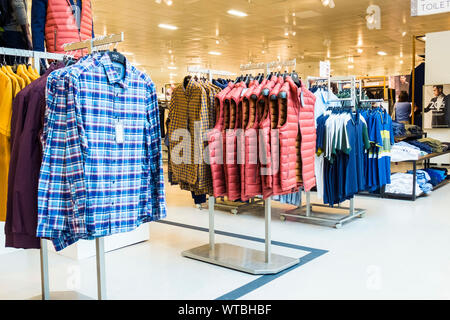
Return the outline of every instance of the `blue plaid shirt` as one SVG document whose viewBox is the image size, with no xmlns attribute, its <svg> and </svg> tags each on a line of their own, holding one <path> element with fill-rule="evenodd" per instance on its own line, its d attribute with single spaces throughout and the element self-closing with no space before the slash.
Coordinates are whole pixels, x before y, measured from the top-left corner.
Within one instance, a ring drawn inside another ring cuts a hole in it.
<svg viewBox="0 0 450 320">
<path fill-rule="evenodd" d="M 38 191 L 38 221 L 37 236 L 52 239 L 57 251 L 81 239 L 90 239 L 133 230 L 143 223 L 164 218 L 166 214 L 159 117 L 156 90 L 150 78 L 136 69 L 127 62 L 124 79 L 117 72 L 107 53 L 96 53 L 67 68 L 52 72 L 47 81 L 47 108 L 43 134 L 44 148 Z M 116 125 L 120 122 L 124 129 L 124 143 L 116 143 Z"/>
</svg>

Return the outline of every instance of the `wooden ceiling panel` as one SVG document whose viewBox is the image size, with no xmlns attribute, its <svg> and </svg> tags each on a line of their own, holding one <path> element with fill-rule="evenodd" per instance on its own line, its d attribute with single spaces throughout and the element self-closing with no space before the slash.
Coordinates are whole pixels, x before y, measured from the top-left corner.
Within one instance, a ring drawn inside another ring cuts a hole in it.
<svg viewBox="0 0 450 320">
<path fill-rule="evenodd" d="M 240 73 L 238 65 L 250 62 L 266 62 L 276 60 L 279 56 L 283 59 L 297 59 L 298 65 L 296 69 L 302 76 L 318 74 L 318 61 L 326 59 L 329 51 L 333 74 L 377 75 L 407 73 L 411 71 L 411 35 L 450 30 L 450 13 L 421 17 L 410 17 L 410 0 L 334 0 L 336 6 L 332 9 L 323 7 L 320 0 L 174 0 L 171 6 L 151 0 L 120 1 L 116 0 L 92 0 L 96 35 L 125 32 L 125 42 L 118 47 L 121 51 L 134 53 L 129 59 L 151 75 L 159 87 L 171 79 L 177 82 L 185 76 L 187 64 L 193 64 Z M 380 5 L 382 15 L 382 30 L 368 30 L 365 20 L 366 8 L 371 4 Z M 244 18 L 232 16 L 226 12 L 231 9 L 239 10 L 249 14 Z M 160 23 L 175 25 L 179 28 L 173 31 L 157 28 Z M 354 69 L 348 69 L 350 55 L 354 57 Z M 376 54 L 381 49 L 389 54 L 383 58 Z M 418 43 L 418 51 L 423 53 L 425 45 Z M 221 56 L 208 55 L 210 51 L 220 52 Z M 173 61 L 176 70 L 167 70 Z M 355 50 L 359 47 L 364 51 L 360 54 Z M 169 73 L 177 74 L 170 78 Z"/>
</svg>

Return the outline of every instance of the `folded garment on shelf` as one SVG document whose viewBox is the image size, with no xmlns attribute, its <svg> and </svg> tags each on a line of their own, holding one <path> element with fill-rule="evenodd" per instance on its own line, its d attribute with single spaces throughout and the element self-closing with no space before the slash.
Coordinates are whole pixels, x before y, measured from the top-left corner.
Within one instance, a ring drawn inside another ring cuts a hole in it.
<svg viewBox="0 0 450 320">
<path fill-rule="evenodd" d="M 417 182 L 419 185 L 422 191 L 426 194 L 428 194 L 432 192 L 433 186 L 430 182 L 431 182 L 431 179 L 429 175 L 426 171 L 422 170 L 417 170 L 416 173 L 417 178 Z M 413 171 L 409 170 L 411 171 L 408 171 L 409 174 L 413 174 Z"/>
<path fill-rule="evenodd" d="M 422 133 L 422 132 L 421 128 L 415 125 L 406 124 L 405 127 L 406 131 L 410 134 L 414 135 L 418 134 L 417 135 Z"/>
<path fill-rule="evenodd" d="M 417 160 L 426 153 L 418 148 L 409 144 L 405 142 L 401 142 L 394 144 L 394 145 L 391 150 L 391 162 L 399 162 L 411 160 Z"/>
<path fill-rule="evenodd" d="M 397 137 L 401 137 L 406 135 L 407 133 L 406 129 L 405 128 L 405 124 L 393 121 L 395 122 L 392 123 L 393 127 L 394 136 Z"/>
<path fill-rule="evenodd" d="M 439 184 L 446 179 L 447 175 L 445 171 L 444 170 L 440 170 L 434 169 L 428 168 L 430 169 L 424 169 L 429 175 L 431 179 L 431 183 L 434 187 L 435 186 Z"/>
<path fill-rule="evenodd" d="M 416 140 L 410 140 L 412 141 L 408 141 L 408 143 L 415 146 L 428 153 L 433 153 L 433 148 L 427 144 L 426 143 L 422 143 Z"/>
<path fill-rule="evenodd" d="M 396 173 L 391 175 L 391 184 L 386 185 L 385 192 L 387 193 L 412 195 L 413 187 L 413 175 L 406 173 Z M 420 196 L 423 192 L 416 180 L 416 196 Z"/>
<path fill-rule="evenodd" d="M 441 141 L 432 138 L 426 137 L 428 138 L 417 139 L 418 142 L 426 144 L 432 148 L 433 152 L 438 153 L 443 152 L 447 149 L 444 150 L 444 146 Z"/>
</svg>

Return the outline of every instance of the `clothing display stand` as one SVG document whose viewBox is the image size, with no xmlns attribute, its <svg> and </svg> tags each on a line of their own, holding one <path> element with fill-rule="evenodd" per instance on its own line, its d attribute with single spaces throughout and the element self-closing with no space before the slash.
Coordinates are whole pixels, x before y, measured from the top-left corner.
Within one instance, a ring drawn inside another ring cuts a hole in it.
<svg viewBox="0 0 450 320">
<path fill-rule="evenodd" d="M 68 291 L 66 292 L 50 292 L 49 280 L 48 257 L 48 241 L 42 238 L 40 241 L 41 246 L 40 253 L 41 281 L 41 295 L 30 299 L 34 300 L 38 299 L 47 300 L 54 299 L 59 300 L 74 299 L 85 300 L 89 298 L 77 292 Z M 0 50 L 0 55 L 6 55 L 20 57 L 34 58 L 34 67 L 40 74 L 40 59 L 49 59 L 59 61 L 65 60 L 63 59 L 69 55 L 24 50 L 5 48 L 1 47 Z M 100 263 L 98 258 L 97 263 L 99 278 L 104 278 L 104 263 Z M 99 286 L 99 292 L 106 292 L 104 285 L 103 284 Z M 102 248 L 103 239 L 97 239 L 100 248 Z M 101 252 L 98 252 L 98 256 L 101 257 Z M 104 262 L 100 258 L 100 262 Z M 105 295 L 100 296 L 104 297 Z"/>
<path fill-rule="evenodd" d="M 299 263 L 299 258 L 293 258 L 271 253 L 271 198 L 265 200 L 265 251 L 247 248 L 225 243 L 215 243 L 214 208 L 215 198 L 211 195 L 209 198 L 209 244 L 204 245 L 182 252 L 182 256 L 198 260 L 236 270 L 256 275 L 267 274 L 275 274 Z"/>
<path fill-rule="evenodd" d="M 236 215 L 241 212 L 245 209 L 246 210 L 257 207 L 261 208 L 264 203 L 262 199 L 256 197 L 250 199 L 248 203 L 243 202 L 239 202 L 227 201 L 223 199 L 219 201 L 215 201 L 214 206 L 217 209 L 222 209 L 229 210 L 232 214 Z M 188 67 L 187 71 L 188 73 L 201 74 L 207 75 L 209 81 L 212 81 L 213 75 L 226 76 L 232 76 L 236 74 L 226 71 L 208 69 L 204 68 Z M 203 209 L 201 205 L 197 205 L 197 208 L 201 210 Z"/>
<path fill-rule="evenodd" d="M 310 195 L 310 190 L 306 192 L 306 205 L 300 207 L 281 214 L 280 219 L 285 222 L 287 216 L 308 222 L 315 223 L 324 223 L 329 224 L 338 229 L 342 227 L 344 223 L 348 222 L 356 218 L 360 218 L 364 217 L 366 211 L 363 209 L 355 209 L 354 204 L 354 198 L 350 199 L 350 207 L 341 207 L 339 204 L 337 208 L 332 208 L 330 206 L 323 204 L 311 204 Z M 357 82 L 355 76 L 351 76 L 347 77 L 332 77 L 328 78 L 314 77 L 308 77 L 308 84 L 310 80 L 315 81 L 322 81 L 327 80 L 328 84 L 329 102 L 335 102 L 350 101 L 355 102 L 356 96 L 356 86 Z M 331 82 L 338 82 L 351 83 L 351 97 L 335 100 L 330 100 L 331 86 Z M 315 207 L 329 208 L 327 211 L 317 211 L 312 209 Z M 337 210 L 341 212 L 349 210 L 347 214 L 336 212 Z M 329 212 L 331 208 L 334 212 Z"/>
<path fill-rule="evenodd" d="M 287 212 L 280 215 L 280 220 L 285 221 L 287 216 L 288 217 L 299 219 L 313 223 L 323 223 L 330 224 L 337 229 L 341 228 L 343 224 L 352 220 L 356 218 L 364 218 L 366 210 L 362 209 L 355 209 L 354 204 L 354 198 L 350 199 L 350 207 L 341 207 L 340 205 L 336 208 L 332 208 L 330 206 L 322 204 L 311 204 L 310 196 L 310 192 L 306 192 L 306 205 L 302 206 L 297 209 L 291 210 Z M 316 207 L 328 208 L 328 212 L 331 208 L 334 211 L 333 213 L 322 211 L 314 211 L 313 208 Z M 348 211 L 348 214 L 336 212 L 339 210 L 340 212 L 344 211 Z M 300 209 L 300 212 L 297 211 Z"/>
<path fill-rule="evenodd" d="M 36 299 L 49 300 L 66 300 L 70 299 L 79 300 L 86 300 L 92 299 L 79 293 L 70 291 L 64 292 L 50 292 L 48 258 L 48 240 L 41 239 L 40 259 L 41 273 L 41 296 L 32 298 L 32 300 Z M 64 45 L 64 51 L 71 52 L 83 49 L 87 49 L 89 54 L 95 51 L 98 47 L 105 46 L 112 44 L 116 44 L 124 40 L 124 35 L 122 33 L 118 35 L 104 36 L 76 43 L 73 43 Z M 105 260 L 104 237 L 95 239 L 96 248 L 97 282 L 98 300 L 104 300 L 107 298 L 106 291 Z M 40 59 L 48 59 L 60 61 L 71 54 L 59 54 L 4 48 L 0 48 L 0 55 L 8 55 L 24 57 L 29 57 L 34 59 L 34 67 L 40 74 Z"/>
</svg>

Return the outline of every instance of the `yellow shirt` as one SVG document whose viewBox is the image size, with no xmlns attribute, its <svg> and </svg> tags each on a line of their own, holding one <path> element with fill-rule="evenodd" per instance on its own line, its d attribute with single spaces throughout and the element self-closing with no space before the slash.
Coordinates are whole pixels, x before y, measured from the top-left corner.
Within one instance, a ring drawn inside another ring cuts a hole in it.
<svg viewBox="0 0 450 320">
<path fill-rule="evenodd" d="M 12 83 L 12 90 L 13 98 L 21 91 L 21 87 L 19 82 L 16 76 L 9 74 L 5 66 L 2 66 L 1 69 L 2 72 L 9 77 Z"/>
<path fill-rule="evenodd" d="M 23 72 L 29 77 L 32 82 L 34 81 L 38 78 L 34 73 L 30 72 L 26 65 L 21 65 L 23 69 Z"/>
<path fill-rule="evenodd" d="M 37 70 L 30 66 L 28 66 L 28 70 L 32 75 L 33 73 L 35 77 L 38 78 L 40 77 L 39 72 L 38 74 Z"/>
<path fill-rule="evenodd" d="M 19 83 L 20 87 L 20 89 L 21 91 L 24 87 L 25 89 L 26 84 L 23 78 L 14 73 L 14 72 L 11 67 L 12 66 L 6 66 L 6 70 L 8 71 L 8 75 L 15 77 Z"/>
<path fill-rule="evenodd" d="M 24 70 L 24 66 L 23 65 L 19 65 L 17 69 L 17 70 L 16 74 L 22 78 L 25 82 L 25 86 L 29 85 L 31 83 L 31 79 L 29 77 L 25 72 Z"/>
<path fill-rule="evenodd" d="M 13 97 L 12 90 L 12 82 L 9 76 L 1 71 L 0 74 L 0 143 L 0 221 L 6 221 L 6 215 L 7 194 L 8 186 L 8 177 L 10 157 L 10 145 L 9 141 L 10 123 L 12 107 L 12 101 Z"/>
</svg>

